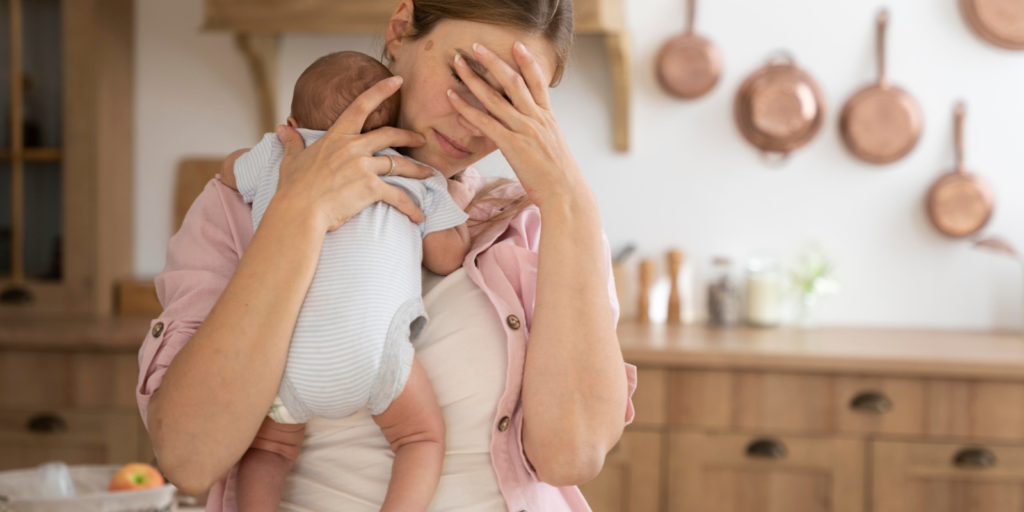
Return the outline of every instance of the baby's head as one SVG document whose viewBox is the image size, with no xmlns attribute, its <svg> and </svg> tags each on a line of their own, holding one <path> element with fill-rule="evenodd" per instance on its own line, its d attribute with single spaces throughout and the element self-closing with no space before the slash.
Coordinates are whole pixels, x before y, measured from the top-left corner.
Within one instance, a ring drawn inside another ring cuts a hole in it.
<svg viewBox="0 0 1024 512">
<path fill-rule="evenodd" d="M 358 52 L 344 51 L 330 54 L 319 58 L 304 71 L 297 81 L 294 89 L 289 122 L 293 127 L 320 130 L 328 130 L 342 113 L 359 95 L 378 82 L 392 76 L 391 72 L 375 58 Z M 384 126 L 394 126 L 398 119 L 400 100 L 397 91 L 367 117 L 361 132 L 366 132 Z"/>
</svg>

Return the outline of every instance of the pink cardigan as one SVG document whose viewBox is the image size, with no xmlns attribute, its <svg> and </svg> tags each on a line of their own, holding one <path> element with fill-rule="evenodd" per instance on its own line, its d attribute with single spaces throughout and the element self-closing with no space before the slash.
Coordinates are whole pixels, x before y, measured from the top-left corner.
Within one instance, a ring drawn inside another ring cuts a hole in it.
<svg viewBox="0 0 1024 512">
<path fill-rule="evenodd" d="M 533 315 L 537 277 L 537 253 L 541 222 L 540 211 L 535 207 L 530 207 L 515 216 L 497 223 L 478 236 L 479 228 L 472 231 L 476 239 L 463 264 L 473 282 L 483 290 L 505 322 L 509 365 L 505 390 L 499 402 L 491 445 L 492 461 L 504 499 L 510 511 L 590 511 L 589 507 L 577 487 L 553 487 L 538 480 L 522 449 L 522 422 L 521 393 L 527 344 Z M 136 394 L 142 418 L 146 422 L 149 401 L 175 355 L 189 340 L 223 292 L 253 234 L 250 208 L 236 192 L 215 179 L 210 181 L 190 209 L 180 230 L 169 242 L 165 268 L 156 279 L 157 292 L 165 310 L 153 323 L 139 353 L 140 373 Z M 236 512 L 234 489 L 236 467 L 213 486 L 207 506 L 207 512 Z M 623 414 L 627 425 L 633 418 L 632 394 L 636 385 L 636 367 L 626 364 L 630 400 Z M 616 322 L 619 311 L 606 241 L 605 253 L 608 264 L 608 293 Z M 463 181 L 477 190 L 487 182 L 472 169 L 467 169 Z M 495 207 L 483 205 L 470 212 L 471 218 L 489 218 Z M 499 189 L 496 193 L 509 197 L 523 193 L 519 185 L 510 185 Z"/>
</svg>

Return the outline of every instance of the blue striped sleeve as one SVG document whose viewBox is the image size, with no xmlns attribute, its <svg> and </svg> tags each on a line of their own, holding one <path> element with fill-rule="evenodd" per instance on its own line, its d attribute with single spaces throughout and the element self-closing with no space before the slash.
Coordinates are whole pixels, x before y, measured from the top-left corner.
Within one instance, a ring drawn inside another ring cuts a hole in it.
<svg viewBox="0 0 1024 512">
<path fill-rule="evenodd" d="M 435 170 L 433 176 L 422 181 L 425 188 L 422 210 L 426 219 L 422 225 L 422 236 L 454 227 L 464 223 L 468 220 L 468 215 L 456 205 L 447 190 L 447 180 L 440 172 Z"/>
<path fill-rule="evenodd" d="M 233 170 L 238 189 L 246 203 L 252 203 L 258 190 L 258 185 L 263 172 L 268 169 L 274 151 L 274 144 L 280 144 L 275 133 L 267 133 L 258 144 L 249 151 L 238 158 L 235 162 Z"/>
</svg>

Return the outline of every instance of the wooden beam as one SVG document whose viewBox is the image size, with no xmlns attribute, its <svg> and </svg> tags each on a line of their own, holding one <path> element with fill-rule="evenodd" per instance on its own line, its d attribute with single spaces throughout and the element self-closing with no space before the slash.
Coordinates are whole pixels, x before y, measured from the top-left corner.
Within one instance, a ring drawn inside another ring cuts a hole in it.
<svg viewBox="0 0 1024 512">
<path fill-rule="evenodd" d="M 631 65 L 628 35 L 624 33 L 612 33 L 604 36 L 609 62 L 609 67 L 612 89 L 612 126 L 614 146 L 617 151 L 624 152 L 629 151 L 630 141 L 630 106 L 631 84 Z"/>
<path fill-rule="evenodd" d="M 246 59 L 256 91 L 260 117 L 260 129 L 261 133 L 273 132 L 277 123 L 276 98 L 278 40 L 278 34 L 262 34 L 240 33 L 236 35 L 236 44 Z"/>
</svg>

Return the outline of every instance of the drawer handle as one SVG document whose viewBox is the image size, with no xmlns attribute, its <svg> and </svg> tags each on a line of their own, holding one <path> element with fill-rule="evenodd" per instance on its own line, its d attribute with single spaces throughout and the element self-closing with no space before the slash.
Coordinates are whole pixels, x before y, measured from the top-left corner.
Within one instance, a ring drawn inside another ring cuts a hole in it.
<svg viewBox="0 0 1024 512">
<path fill-rule="evenodd" d="M 996 457 L 992 452 L 984 448 L 978 447 L 964 448 L 957 452 L 953 459 L 953 463 L 956 467 L 966 469 L 977 469 L 993 467 L 996 463 Z"/>
<path fill-rule="evenodd" d="M 30 419 L 27 425 L 28 431 L 36 433 L 59 433 L 67 431 L 67 424 L 65 420 L 54 414 L 44 413 L 36 416 Z"/>
<path fill-rule="evenodd" d="M 756 439 L 747 446 L 746 451 L 747 456 L 752 458 L 779 459 L 784 458 L 787 454 L 786 446 L 779 441 L 772 439 Z"/>
<path fill-rule="evenodd" d="M 882 414 L 889 412 L 893 406 L 892 401 L 882 393 L 871 391 L 860 393 L 853 398 L 850 403 L 851 408 L 858 411 Z"/>
</svg>

